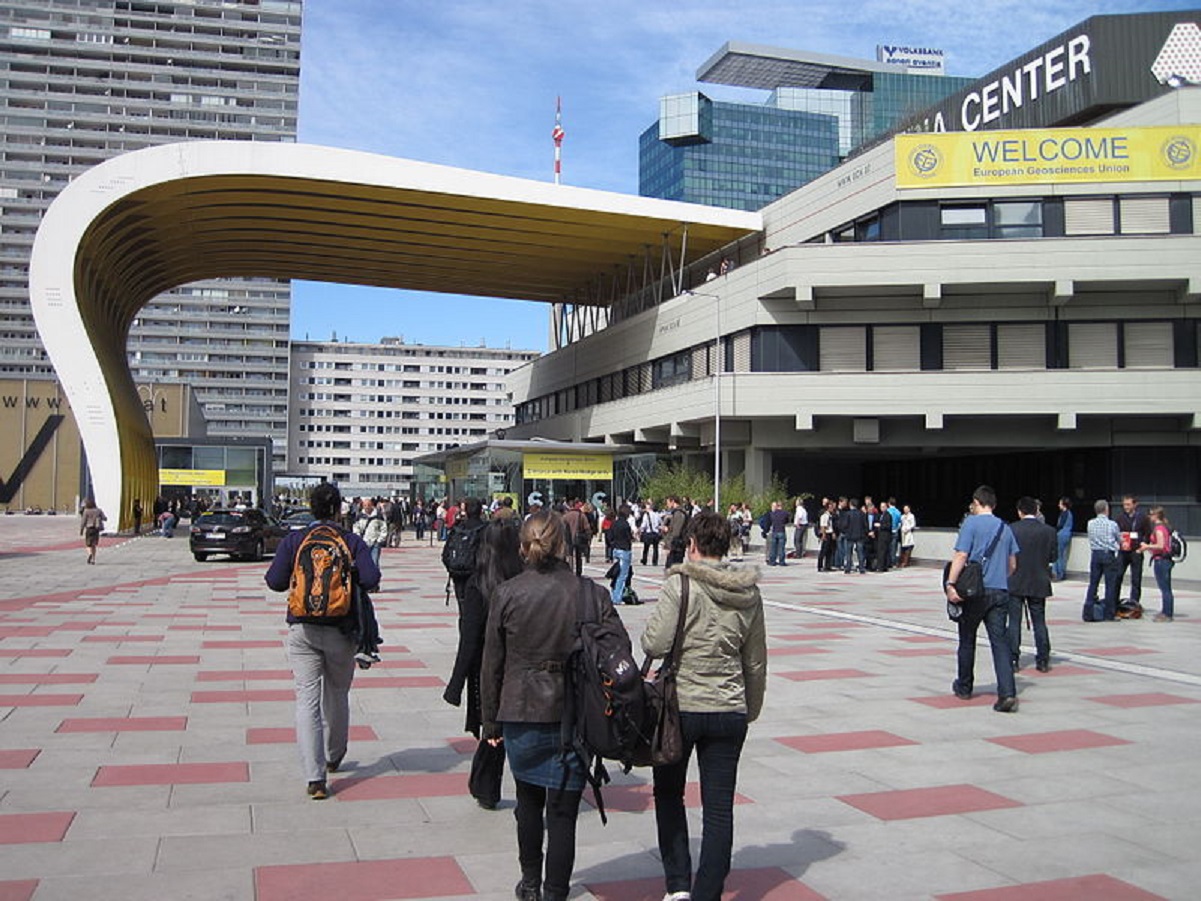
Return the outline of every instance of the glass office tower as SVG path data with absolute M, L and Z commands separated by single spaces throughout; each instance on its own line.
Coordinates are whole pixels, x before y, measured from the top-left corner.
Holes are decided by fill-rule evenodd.
M 966 85 L 973 79 L 911 73 L 893 65 L 729 42 L 698 71 L 698 80 L 772 92 L 763 104 L 714 101 L 699 91 L 662 97 L 659 120 L 642 133 L 639 141 L 640 195 L 755 211 L 828 171 L 861 148 Z
M 303 0 L 0 0 L 0 214 L 0 375 L 53 378 L 28 305 L 28 263 L 37 226 L 53 198 L 77 174 L 113 156 L 155 144 L 194 140 L 295 141 Z M 271 436 L 278 464 L 286 453 L 290 284 L 262 279 L 208 282 L 184 287 L 150 301 L 134 324 L 128 346 L 131 369 L 137 382 L 178 381 L 191 384 L 208 420 L 209 435 Z

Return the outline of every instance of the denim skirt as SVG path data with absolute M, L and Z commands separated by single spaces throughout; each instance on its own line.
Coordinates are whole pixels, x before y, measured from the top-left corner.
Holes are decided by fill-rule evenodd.
M 510 769 L 515 779 L 545 788 L 582 791 L 585 783 L 583 767 L 575 753 L 562 754 L 560 723 L 506 722 L 502 724 L 504 744 Z

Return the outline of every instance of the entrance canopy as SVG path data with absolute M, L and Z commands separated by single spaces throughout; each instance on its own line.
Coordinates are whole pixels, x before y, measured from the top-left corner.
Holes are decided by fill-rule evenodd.
M 153 147 L 114 158 L 84 173 L 61 192 L 47 212 L 35 240 L 30 271 L 31 302 L 40 335 L 77 418 L 100 506 L 125 525 L 133 497 L 153 497 L 157 486 L 153 440 L 125 360 L 128 329 L 143 305 L 163 291 L 202 279 L 237 276 L 292 278 L 549 302 L 569 301 L 586 286 L 660 247 L 673 246 L 683 262 L 701 257 L 763 227 L 761 215 L 531 181 L 337 149 L 267 142 L 197 142 Z

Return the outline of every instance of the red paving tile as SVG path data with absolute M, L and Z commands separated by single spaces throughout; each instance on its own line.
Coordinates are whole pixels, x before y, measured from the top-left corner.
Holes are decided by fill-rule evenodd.
M 0 708 L 7 707 L 69 706 L 76 706 L 83 698 L 83 694 L 39 694 L 17 695 L 4 694 L 0 696 Z
M 1023 670 L 1022 675 L 1034 678 L 1046 678 L 1063 676 L 1084 675 L 1093 675 L 1097 674 L 1098 670 L 1091 667 L 1068 664 L 1053 664 L 1051 670 L 1046 673 L 1041 673 L 1034 669 Z
M 342 801 L 385 800 L 429 797 L 468 796 L 466 773 L 389 775 L 364 778 L 348 778 L 334 782 L 331 786 L 335 798 Z M 608 788 L 605 792 L 607 804 Z
M 909 700 L 939 709 L 948 709 L 966 707 L 992 706 L 996 699 L 995 693 L 990 692 L 984 693 L 977 691 L 970 700 L 961 700 L 949 692 L 947 694 L 927 697 L 916 697 Z
M 825 901 L 825 897 L 808 887 L 784 870 L 775 867 L 749 870 L 731 870 L 726 880 L 724 897 L 733 901 Z M 662 877 L 646 879 L 600 883 L 588 883 L 585 887 L 599 901 L 658 901 L 663 896 L 664 884 Z
M 802 752 L 814 753 L 917 745 L 917 742 L 883 730 L 867 730 L 851 732 L 789 737 L 777 737 L 775 741 Z
M 971 785 L 961 784 L 926 788 L 836 796 L 839 800 L 881 820 L 887 821 L 949 815 L 990 810 L 1022 807 L 1021 803 Z
M 850 668 L 844 669 L 811 670 L 779 673 L 782 677 L 795 681 L 837 680 L 837 679 L 869 677 L 875 675 L 857 669 Z
M 895 640 L 911 643 L 945 643 L 952 640 L 950 637 L 945 638 L 933 636 L 919 635 L 910 635 L 906 636 L 894 636 Z
M 296 733 L 294 727 L 255 727 L 246 729 L 246 744 L 290 744 L 296 742 Z M 378 736 L 372 727 L 363 725 L 351 725 L 349 729 L 349 740 L 354 741 L 378 741 Z
M 200 660 L 200 655 L 119 655 L 108 658 L 106 664 L 117 665 L 177 665 L 198 664 Z
M 251 702 L 290 701 L 295 700 L 295 695 L 293 689 L 280 689 L 238 690 L 218 691 L 207 691 L 193 692 L 190 699 L 191 703 L 240 703 Z
M 352 688 L 419 688 L 442 687 L 446 684 L 442 678 L 435 676 L 396 676 L 392 677 L 380 676 L 361 676 L 352 683 Z
M 445 622 L 419 623 L 390 622 L 384 631 L 395 629 L 419 629 L 442 628 L 451 628 L 453 624 Z
M 1168 901 L 1162 896 L 1148 892 L 1108 875 L 1097 874 L 1078 877 L 965 892 L 936 895 L 937 901 L 1027 901 L 1032 898 L 1042 901 L 1122 901 Z
M 1134 646 L 1115 646 L 1113 647 L 1083 648 L 1078 650 L 1077 653 L 1099 656 L 1131 656 L 1147 654 L 1154 654 L 1159 652 L 1153 649 Z
M 189 624 L 175 624 L 166 626 L 168 631 L 190 631 L 213 632 L 223 632 L 242 631 L 241 625 L 211 625 Z
M 212 640 L 202 642 L 201 649 L 244 649 L 283 648 L 283 642 L 275 640 Z
M 649 782 L 641 784 L 611 784 L 603 788 L 602 795 L 606 810 L 639 813 L 653 810 L 653 787 Z M 699 782 L 688 782 L 685 787 L 684 803 L 686 808 L 701 809 L 701 800 Z M 736 791 L 734 801 L 736 805 L 755 803 L 748 797 Z M 585 790 L 584 800 L 590 804 L 594 803 L 591 790 Z
M 256 901 L 325 901 L 332 897 L 352 898 L 356 901 L 386 901 L 390 899 L 408 899 L 474 895 L 475 889 L 452 857 L 430 857 L 333 863 L 256 867 L 254 873 Z
M 455 751 L 460 754 L 474 754 L 478 743 L 477 740 L 469 736 L 456 736 L 446 740 L 448 745 Z
M 1192 704 L 1201 703 L 1201 699 L 1190 698 L 1173 694 L 1153 692 L 1122 695 L 1115 695 L 1087 698 L 1087 700 L 1120 708 L 1133 708 L 1151 706 L 1159 706 L 1181 704 Z
M 990 742 L 1030 754 L 1045 753 L 1124 745 L 1133 743 L 1127 740 L 1086 729 L 1064 730 L 1052 732 L 989 738 Z
M 82 641 L 87 642 L 160 642 L 164 640 L 164 637 L 160 635 L 88 635 L 82 637 Z
M 60 658 L 70 656 L 72 649 L 2 649 L 0 652 L 0 658 L 10 658 L 14 659 L 29 658 Z
M 40 752 L 40 749 L 6 749 L 0 751 L 0 769 L 24 769 L 31 765 Z
M 75 813 L 68 811 L 58 812 L 6 814 L 0 815 L 0 844 L 12 844 L 61 842 L 74 818 Z
M 188 717 L 104 717 L 70 718 L 62 720 L 57 728 L 55 733 L 131 732 L 154 731 L 183 731 L 187 728 Z
M 791 647 L 768 648 L 768 656 L 810 655 L 830 654 L 832 649 L 807 645 L 798 645 Z
M 850 636 L 833 632 L 817 632 L 813 633 L 798 633 L 775 636 L 782 640 L 806 642 L 805 641 L 842 640 L 850 638 Z
M 54 630 L 50 627 L 24 626 L 13 626 L 11 627 L 0 627 L 0 639 L 20 637 L 48 637 L 52 635 Z
M 39 883 L 39 879 L 27 880 L 0 881 L 0 901 L 31 901 Z
M 71 684 L 91 684 L 97 680 L 98 674 L 51 673 L 53 674 L 0 674 L 0 685 L 48 685 Z
M 290 681 L 294 678 L 291 669 L 274 669 L 272 670 L 239 670 L 217 671 L 201 671 L 196 674 L 196 681 L 203 682 L 238 681 L 261 680 L 285 680 Z
M 891 656 L 904 658 L 930 656 L 948 656 L 954 653 L 955 649 L 949 645 L 942 647 L 900 648 L 885 649 L 880 652 Z
M 154 785 L 243 783 L 249 781 L 249 764 L 244 762 L 216 763 L 119 765 L 101 766 L 91 782 L 92 787 L 120 787 Z

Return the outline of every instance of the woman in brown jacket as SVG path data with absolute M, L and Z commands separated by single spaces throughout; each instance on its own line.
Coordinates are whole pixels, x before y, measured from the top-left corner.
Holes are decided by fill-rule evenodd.
M 531 515 L 521 528 L 521 550 L 526 567 L 523 573 L 497 586 L 490 603 L 481 677 L 483 735 L 505 745 L 508 762 L 516 782 L 516 822 L 521 879 L 515 890 L 520 901 L 565 901 L 574 864 L 576 823 L 585 774 L 575 755 L 561 753 L 561 722 L 564 711 L 564 665 L 574 644 L 580 593 L 594 609 L 598 620 L 621 625 L 607 592 L 595 583 L 577 578 L 567 562 L 562 518 L 550 510 Z M 547 836 L 543 881 L 543 831 Z

